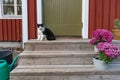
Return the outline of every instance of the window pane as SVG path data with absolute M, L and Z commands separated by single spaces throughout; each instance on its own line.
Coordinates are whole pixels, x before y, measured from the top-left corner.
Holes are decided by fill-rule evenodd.
M 23 2 L 21 0 L 17 0 L 17 4 L 21 4 Z
M 17 15 L 22 15 L 22 10 L 21 6 L 18 6 L 17 9 Z
M 14 4 L 14 0 L 3 0 L 3 4 Z
M 3 16 L 8 16 L 6 15 L 13 16 L 22 15 L 22 1 L 20 0 L 2 0 L 3 2 L 2 1 L 3 5 L 2 4 L 3 8 L 2 6 L 3 9 L 2 10 Z
M 5 6 L 3 7 L 4 11 L 4 15 L 14 15 L 14 6 Z

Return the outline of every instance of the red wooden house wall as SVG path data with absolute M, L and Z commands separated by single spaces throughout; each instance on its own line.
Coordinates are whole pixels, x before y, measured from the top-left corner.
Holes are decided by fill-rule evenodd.
M 37 35 L 36 36 L 37 26 L 37 2 L 36 4 L 37 0 L 28 0 L 28 39 L 35 39 Z
M 100 28 L 105 29 L 112 31 L 112 30 L 114 27 L 114 20 L 115 18 L 119 18 L 120 20 L 120 0 L 89 0 L 90 4 L 89 2 L 89 38 L 91 38 L 91 34 L 94 30 L 98 29 L 102 29 Z
M 22 39 L 22 20 L 20 19 L 0 19 L 0 41 L 21 41 Z

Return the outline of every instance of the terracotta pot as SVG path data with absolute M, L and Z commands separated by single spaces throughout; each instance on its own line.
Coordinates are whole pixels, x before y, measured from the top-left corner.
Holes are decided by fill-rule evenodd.
M 120 40 L 120 29 L 116 29 L 112 30 L 114 37 L 115 40 Z

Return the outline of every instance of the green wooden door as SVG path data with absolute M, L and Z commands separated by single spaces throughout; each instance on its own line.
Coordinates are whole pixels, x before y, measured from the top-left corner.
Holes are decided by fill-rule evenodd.
M 43 0 L 43 22 L 45 25 L 46 26 L 52 30 L 55 34 L 55 35 L 74 36 L 81 36 L 82 28 L 82 0 Z

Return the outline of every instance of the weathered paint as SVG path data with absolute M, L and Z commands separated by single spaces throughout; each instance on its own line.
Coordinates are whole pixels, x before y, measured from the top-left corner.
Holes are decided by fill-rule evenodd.
M 99 29 L 106 29 L 112 31 L 112 30 L 114 27 L 114 19 L 116 18 L 120 18 L 120 7 L 119 3 L 120 5 L 120 0 L 90 0 L 89 3 L 89 38 L 91 38 L 91 34 L 94 30 Z

